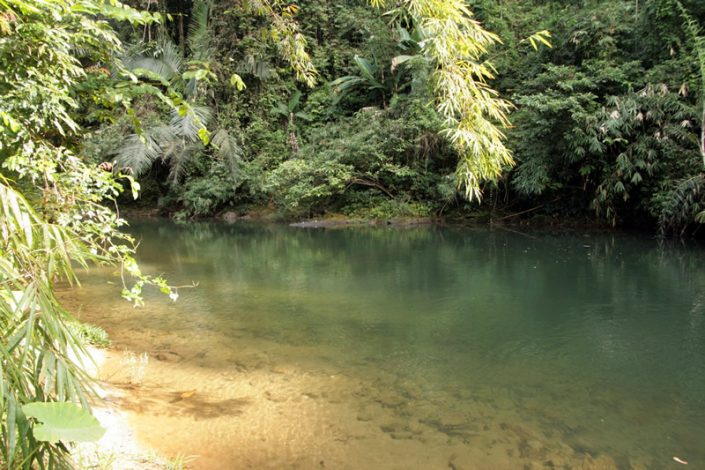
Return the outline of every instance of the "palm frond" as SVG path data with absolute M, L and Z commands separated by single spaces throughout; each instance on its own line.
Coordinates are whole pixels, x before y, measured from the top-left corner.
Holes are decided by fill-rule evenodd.
M 202 0 L 198 0 L 194 2 L 188 28 L 188 45 L 192 58 L 201 61 L 208 62 L 212 60 L 214 54 L 208 22 L 210 10 L 210 6 L 209 2 Z
M 131 134 L 125 138 L 125 140 L 121 146 L 114 150 L 115 162 L 118 168 L 128 169 L 133 175 L 138 176 L 147 172 L 151 167 L 153 162 L 159 157 L 161 150 L 159 146 L 155 140 L 148 136 L 143 135 Z
M 177 139 L 170 142 L 163 155 L 163 160 L 168 163 L 170 170 L 168 178 L 169 183 L 173 186 L 178 185 L 189 165 L 195 161 L 199 151 L 203 148 L 200 142 L 186 142 L 182 139 Z
M 210 108 L 206 106 L 191 105 L 183 116 L 176 111 L 172 111 L 172 116 L 169 124 L 175 134 L 188 140 L 195 143 L 199 138 L 199 131 L 206 126 L 211 116 L 211 112 Z
M 235 136 L 226 130 L 221 128 L 214 133 L 211 142 L 211 144 L 215 150 L 216 157 L 225 163 L 229 170 L 234 180 L 239 176 L 242 161 L 243 151 Z
M 237 72 L 241 75 L 251 75 L 260 80 L 266 80 L 275 75 L 274 71 L 266 60 L 259 56 L 248 54 L 237 65 Z
M 160 77 L 165 81 L 170 82 L 180 79 L 183 66 L 183 60 L 182 53 L 174 43 L 167 39 L 161 39 L 154 48 L 150 48 L 146 47 L 142 49 L 137 49 L 134 53 L 126 55 L 123 59 L 123 63 L 126 68 L 131 71 L 136 72 L 143 70 Z

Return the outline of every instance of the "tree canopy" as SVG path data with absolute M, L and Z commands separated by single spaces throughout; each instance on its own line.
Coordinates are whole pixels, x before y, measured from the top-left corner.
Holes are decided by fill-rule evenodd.
M 185 96 L 196 109 L 208 109 L 207 129 L 226 145 L 173 145 L 175 134 L 164 127 L 172 118 L 158 101 L 144 103 L 137 111 L 152 144 L 145 146 L 127 116 L 116 116 L 111 125 L 94 128 L 83 142 L 85 153 L 97 161 L 117 159 L 142 170 L 143 202 L 178 217 L 210 216 L 227 210 L 242 213 L 274 210 L 282 217 L 297 218 L 333 212 L 352 217 L 434 216 L 442 213 L 461 218 L 472 212 L 488 219 L 519 213 L 542 214 L 554 220 L 578 218 L 594 223 L 651 226 L 666 232 L 696 227 L 701 213 L 701 163 L 691 157 L 702 137 L 702 117 L 695 110 L 701 101 L 700 66 L 702 8 L 695 2 L 663 0 L 578 3 L 477 0 L 465 2 L 347 0 L 333 4 L 312 0 L 295 5 L 277 2 L 228 5 L 214 1 L 165 4 L 157 8 L 168 19 L 148 36 L 123 32 L 133 57 L 168 50 L 177 55 L 184 73 L 199 74 L 197 93 Z M 133 146 L 111 142 L 117 135 L 128 136 Z M 288 53 L 294 49 L 302 52 L 296 59 Z M 295 110 L 281 111 L 295 100 Z

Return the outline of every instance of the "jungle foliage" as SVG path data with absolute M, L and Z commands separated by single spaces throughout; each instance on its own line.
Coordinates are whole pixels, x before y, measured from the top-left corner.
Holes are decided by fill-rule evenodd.
M 68 453 L 74 441 L 99 438 L 103 431 L 89 412 L 92 385 L 82 366 L 85 343 L 95 332 L 80 328 L 54 295 L 57 283 L 78 283 L 75 269 L 95 263 L 117 266 L 123 282 L 123 297 L 140 306 L 142 287 L 153 284 L 175 301 L 179 294 L 161 278 L 142 274 L 133 257 L 133 240 L 119 229 L 125 224 L 113 206 L 126 184 L 134 198 L 140 188 L 135 179 L 146 175 L 168 205 L 180 207 L 182 216 L 208 215 L 232 203 L 275 204 L 286 213 L 314 213 L 329 204 L 363 211 L 373 205 L 411 213 L 427 211 L 424 201 L 455 193 L 441 170 L 448 163 L 456 185 L 463 185 L 468 196 L 478 196 L 480 180 L 497 178 L 502 165 L 511 161 L 498 126 L 506 125 L 506 104 L 489 85 L 490 66 L 480 63 L 487 47 L 498 39 L 479 25 L 462 2 L 430 0 L 371 5 L 314 3 L 304 23 L 293 21 L 301 8 L 278 0 L 240 2 L 234 7 L 203 1 L 166 5 L 150 1 L 143 12 L 115 1 L 71 0 L 0 0 L 0 327 L 0 465 L 10 468 L 70 468 Z M 357 37 L 344 53 L 372 53 L 382 64 L 373 69 L 370 60 L 356 59 L 363 81 L 347 81 L 347 97 L 336 100 L 338 72 L 354 73 L 345 55 L 335 64 L 330 44 L 349 44 L 349 34 Z M 344 31 L 328 31 L 330 43 L 314 36 L 324 21 L 335 22 L 340 12 L 347 16 Z M 357 84 L 377 80 L 381 87 L 382 107 Z M 380 36 L 381 42 L 358 29 L 359 18 Z M 383 11 L 392 16 L 391 23 L 379 19 Z M 350 143 L 360 143 L 355 152 L 349 152 Z M 418 116 L 410 127 L 408 116 Z
M 431 180 L 450 180 L 470 199 L 480 199 L 480 181 L 495 180 L 512 161 L 502 138 L 509 106 L 489 84 L 493 67 L 485 58 L 487 49 L 500 38 L 484 29 L 464 3 L 432 0 L 389 2 L 306 2 L 299 6 L 275 2 L 267 7 L 248 3 L 230 10 L 216 3 L 199 0 L 193 4 L 164 5 L 163 15 L 179 20 L 141 37 L 123 60 L 134 73 L 140 72 L 160 83 L 176 85 L 172 77 L 186 64 L 198 64 L 200 75 L 178 85 L 202 114 L 194 116 L 200 124 L 210 119 L 212 132 L 228 135 L 226 152 L 217 144 L 194 147 L 195 135 L 178 131 L 157 106 L 147 104 L 140 112 L 141 120 L 155 122 L 144 134 L 126 134 L 125 122 L 116 122 L 112 129 L 103 129 L 85 143 L 87 151 L 103 159 L 112 158 L 118 166 L 139 175 L 151 169 L 163 207 L 180 207 L 179 217 L 207 215 L 228 205 L 268 205 L 294 216 L 320 212 L 355 186 L 363 186 L 392 198 L 419 202 L 416 196 L 403 188 L 386 187 L 399 182 L 379 180 L 376 168 L 366 168 L 373 155 L 352 163 L 345 154 L 346 136 L 335 130 L 339 151 L 320 165 L 304 157 L 317 146 L 309 137 L 333 126 L 349 127 L 354 114 L 380 108 L 381 114 L 370 113 L 384 128 L 396 120 L 393 131 L 401 140 L 411 140 L 401 161 L 376 148 L 378 166 L 388 166 L 387 173 L 396 177 L 401 171 L 409 181 L 416 174 Z M 311 61 L 306 75 L 288 73 L 289 66 L 296 67 L 272 26 L 295 17 L 298 23 L 296 36 L 306 48 L 300 59 Z M 424 114 L 423 121 L 406 126 L 398 117 L 409 106 Z M 439 155 L 440 171 L 430 169 L 428 156 L 442 148 L 452 159 Z M 106 142 L 105 136 L 123 135 L 122 143 Z M 408 164 L 418 159 L 416 154 L 425 154 L 423 166 Z M 263 22 L 262 16 L 273 16 L 274 22 Z M 379 199 L 378 194 L 366 194 L 363 198 Z M 535 40 L 546 42 L 543 32 Z M 427 188 L 425 192 L 435 193 L 437 188 Z
M 90 361 L 84 347 L 86 340 L 99 340 L 98 330 L 77 326 L 71 314 L 62 307 L 55 294 L 56 285 L 78 283 L 76 269 L 91 264 L 109 264 L 120 268 L 125 284 L 130 276 L 136 283 L 123 289 L 123 297 L 140 305 L 142 287 L 151 283 L 170 295 L 176 295 L 163 279 L 143 275 L 132 257 L 134 250 L 132 239 L 119 230 L 124 223 L 110 206 L 130 176 L 118 175 L 92 164 L 79 153 L 82 124 L 87 114 L 99 121 L 101 114 L 134 113 L 132 103 L 147 94 L 186 114 L 191 110 L 176 94 L 160 89 L 128 72 L 116 58 L 122 48 L 118 37 L 110 26 L 111 21 L 146 25 L 162 20 L 159 15 L 141 13 L 118 3 L 106 4 L 89 0 L 66 1 L 4 0 L 0 2 L 0 287 L 0 466 L 7 469 L 62 468 L 71 467 L 68 451 L 74 441 L 97 439 L 103 431 L 89 411 L 89 400 L 93 396 L 92 381 L 84 371 L 85 361 Z
M 66 415 L 92 429 L 94 422 L 84 418 L 92 388 L 75 357 L 81 355 L 86 337 L 54 296 L 56 284 L 77 282 L 75 268 L 94 263 L 110 263 L 137 281 L 124 287 L 123 296 L 139 305 L 142 286 L 153 284 L 175 299 L 178 294 L 162 279 L 143 275 L 133 258 L 133 241 L 120 230 L 124 223 L 113 208 L 117 198 L 137 195 L 137 178 L 144 188 L 142 201 L 180 218 L 267 211 L 295 219 L 333 212 L 361 218 L 418 217 L 443 214 L 465 217 L 479 211 L 499 220 L 525 213 L 610 224 L 655 227 L 663 233 L 684 233 L 705 221 L 705 32 L 705 4 L 697 0 L 307 0 L 297 3 L 280 0 L 177 0 L 122 3 L 87 0 L 0 0 L 0 464 L 11 468 L 68 467 L 69 443 L 45 431 Z
M 300 41 L 312 63 L 305 78 L 292 74 L 271 25 L 256 7 L 246 11 L 215 0 L 193 3 L 169 2 L 158 7 L 173 20 L 150 32 L 151 44 L 137 36 L 125 62 L 149 68 L 155 80 L 174 83 L 168 72 L 193 63 L 204 64 L 209 76 L 193 89 L 192 100 L 211 132 L 221 137 L 223 145 L 200 145 L 195 135 L 178 131 L 158 102 L 142 104 L 141 117 L 155 126 L 147 128 L 147 144 L 137 137 L 125 117 L 91 135 L 84 147 L 99 160 L 115 157 L 144 176 L 146 200 L 179 217 L 208 216 L 230 209 L 240 213 L 265 209 L 296 219 L 331 212 L 375 216 L 487 213 L 500 215 L 534 209 L 558 221 L 567 218 L 614 225 L 637 225 L 679 232 L 696 226 L 704 211 L 701 146 L 704 42 L 700 26 L 705 20 L 705 9 L 700 2 L 685 0 L 558 1 L 478 0 L 467 2 L 371 2 L 382 9 L 371 8 L 367 2 L 310 0 L 294 4 L 276 4 L 271 13 L 285 21 L 295 21 Z M 144 50 L 159 60 L 169 53 L 169 67 L 146 67 Z M 472 36 L 474 49 L 451 40 L 458 35 Z M 187 96 L 194 84 L 177 84 Z M 455 89 L 449 83 L 464 82 L 473 86 Z M 449 57 L 466 57 L 459 66 Z
M 705 9 L 701 2 L 666 0 L 643 1 L 529 2 L 506 2 L 478 1 L 478 9 L 491 27 L 510 38 L 516 38 L 513 34 L 538 26 L 552 31 L 554 48 L 541 50 L 533 57 L 517 54 L 515 39 L 507 40 L 507 52 L 496 62 L 503 71 L 498 87 L 518 107 L 512 117 L 514 126 L 508 138 L 518 165 L 503 181 L 502 191 L 525 208 L 544 204 L 545 210 L 559 216 L 591 214 L 610 225 L 657 227 L 663 233 L 684 231 L 695 226 L 705 207 L 701 185 L 703 166 L 698 143 L 702 125 L 700 110 L 703 102 L 701 56 L 704 51 L 699 25 L 705 21 Z

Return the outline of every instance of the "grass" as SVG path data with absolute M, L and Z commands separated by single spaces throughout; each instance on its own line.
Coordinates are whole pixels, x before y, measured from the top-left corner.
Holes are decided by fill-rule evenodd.
M 68 325 L 72 332 L 82 339 L 84 343 L 101 348 L 106 348 L 111 345 L 111 341 L 106 331 L 102 328 L 91 324 L 78 322 L 75 322 Z

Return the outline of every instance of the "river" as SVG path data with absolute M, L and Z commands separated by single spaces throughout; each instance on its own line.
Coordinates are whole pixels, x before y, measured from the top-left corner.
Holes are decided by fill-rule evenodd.
M 193 456 L 192 469 L 293 468 L 373 469 L 658 468 L 675 465 L 674 457 L 690 462 L 690 468 L 705 468 L 705 253 L 701 247 L 658 242 L 648 237 L 623 234 L 562 233 L 431 227 L 405 229 L 383 228 L 313 229 L 277 226 L 142 222 L 131 229 L 140 241 L 138 257 L 145 272 L 164 274 L 175 285 L 199 284 L 196 288 L 180 288 L 178 302 L 148 292 L 144 309 L 134 309 L 119 298 L 119 278 L 106 269 L 83 273 L 83 286 L 64 295 L 66 304 L 80 319 L 103 326 L 126 358 L 109 380 L 126 391 L 123 402 L 141 441 L 166 455 Z

